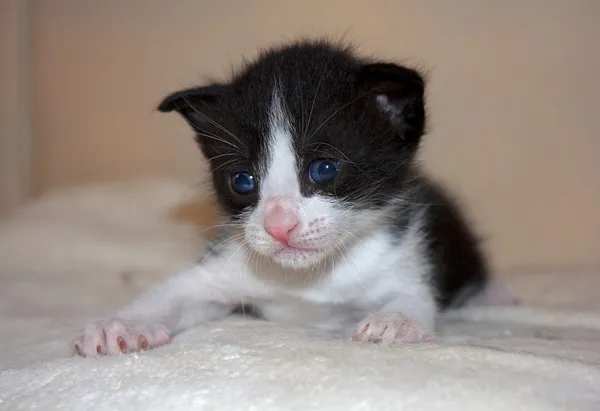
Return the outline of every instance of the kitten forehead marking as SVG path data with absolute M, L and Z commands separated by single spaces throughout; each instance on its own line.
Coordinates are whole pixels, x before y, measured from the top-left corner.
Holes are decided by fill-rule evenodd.
M 293 147 L 293 133 L 294 129 L 281 92 L 280 87 L 276 84 L 273 89 L 271 103 L 268 114 L 267 149 L 266 163 L 263 167 L 264 180 L 261 189 L 261 197 L 263 200 L 274 196 L 285 196 L 296 200 L 300 198 L 300 190 L 297 172 L 297 157 Z

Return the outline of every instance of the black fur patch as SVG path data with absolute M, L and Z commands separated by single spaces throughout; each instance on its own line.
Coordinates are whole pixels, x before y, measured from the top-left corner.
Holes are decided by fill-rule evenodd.
M 410 182 L 411 188 L 403 198 L 403 202 L 397 207 L 391 228 L 400 240 L 413 218 L 418 218 L 422 225 L 420 228 L 425 239 L 428 257 L 432 265 L 430 276 L 432 287 L 436 292 L 436 299 L 439 307 L 443 309 L 460 307 L 470 297 L 481 291 L 488 281 L 488 270 L 487 263 L 477 238 L 469 226 L 459 206 L 441 186 L 426 178 L 423 174 L 418 174 Z

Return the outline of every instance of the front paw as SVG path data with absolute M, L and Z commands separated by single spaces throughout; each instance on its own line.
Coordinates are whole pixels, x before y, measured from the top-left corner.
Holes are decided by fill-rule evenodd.
M 122 353 L 128 353 L 155 348 L 169 343 L 171 339 L 167 328 L 159 324 L 149 324 L 136 321 L 128 321 L 117 318 L 109 318 L 109 319 L 93 322 L 87 325 L 82 334 L 75 339 L 72 343 L 72 354 L 84 357 L 91 357 L 109 355 L 118 355 Z
M 372 343 L 401 344 L 427 342 L 433 342 L 435 339 L 433 335 L 424 331 L 420 326 L 408 319 L 400 313 L 376 313 L 371 315 L 359 324 L 351 340 L 366 343 Z

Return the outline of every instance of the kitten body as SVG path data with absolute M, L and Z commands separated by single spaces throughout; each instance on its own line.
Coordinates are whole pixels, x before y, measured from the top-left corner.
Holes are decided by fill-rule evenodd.
M 418 169 L 415 159 L 425 128 L 424 80 L 418 71 L 404 66 L 357 57 L 349 48 L 324 41 L 302 41 L 264 51 L 226 82 L 179 91 L 165 98 L 158 109 L 164 112 L 177 111 L 195 131 L 197 140 L 211 167 L 212 180 L 223 221 L 216 238 L 196 265 L 149 290 L 114 317 L 90 323 L 73 344 L 74 353 L 86 356 L 123 353 L 163 345 L 173 336 L 201 322 L 219 319 L 243 307 L 266 319 L 320 329 L 359 341 L 408 343 L 433 340 L 437 313 L 462 304 L 471 296 L 481 292 L 488 282 L 486 263 L 476 239 L 461 212 L 445 192 Z

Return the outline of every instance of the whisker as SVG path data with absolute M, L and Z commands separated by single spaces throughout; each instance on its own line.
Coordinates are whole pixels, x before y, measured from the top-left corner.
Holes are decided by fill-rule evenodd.
M 320 88 L 321 83 L 330 61 L 331 57 L 326 61 L 326 62 L 319 78 L 313 99 L 312 103 L 311 108 L 305 129 L 305 132 L 303 136 L 303 141 L 306 141 L 306 133 L 309 129 L 310 123 L 314 109 L 315 104 L 317 99 Z
M 366 243 L 361 239 L 355 235 L 350 231 L 342 228 L 342 229 L 345 233 L 349 235 L 366 247 L 368 247 Z
M 222 224 L 208 225 L 197 225 L 194 227 L 199 228 L 204 228 L 208 229 L 215 228 L 243 228 L 244 226 L 243 224 L 239 223 L 220 223 Z
M 227 227 L 225 226 L 222 225 L 218 226 L 195 226 L 194 235 L 200 235 L 206 232 L 206 231 L 213 230 L 213 229 Z M 198 228 L 203 228 L 199 230 L 195 230 Z
M 239 154 L 237 153 L 224 153 L 212 157 L 210 158 L 205 159 L 210 162 L 211 161 L 215 160 L 222 157 L 231 156 L 239 156 Z
M 201 116 L 207 121 L 224 132 L 234 139 L 247 149 L 246 145 L 236 135 L 226 128 L 217 122 L 212 119 L 207 115 L 197 110 L 194 106 L 185 95 L 181 94 L 182 97 L 186 102 L 197 114 Z
M 240 245 L 227 259 L 223 265 L 224 266 L 226 266 L 237 252 L 245 246 L 247 245 L 247 243 L 244 239 L 244 241 L 242 241 Z
M 305 125 L 305 117 L 303 99 L 302 87 L 300 81 L 300 77 L 298 65 L 298 61 L 296 59 L 296 77 L 298 90 L 300 95 L 300 100 L 299 98 L 300 103 L 301 113 L 301 128 L 300 132 L 304 137 L 305 133 L 304 127 Z
M 351 263 L 354 267 L 356 278 L 357 279 L 356 284 L 363 290 L 367 293 L 367 289 L 365 287 L 360 281 L 360 270 L 355 260 L 352 258 L 348 249 L 344 243 L 338 240 L 340 246 L 344 248 L 346 252 L 341 251 L 341 254 L 345 261 L 349 264 L 346 256 L 352 260 Z M 369 302 L 363 294 L 362 299 L 363 302 L 369 311 L 374 311 L 373 303 Z
M 227 145 L 235 149 L 237 153 L 243 157 L 246 157 L 245 153 L 239 147 L 232 143 L 214 134 L 206 132 L 208 131 L 202 129 L 195 125 L 191 124 L 192 130 L 195 135 L 208 138 L 222 143 Z M 178 133 L 181 133 L 187 136 L 190 134 L 190 130 L 177 127 L 173 129 Z
M 343 109 L 345 108 L 356 101 L 364 96 L 364 93 L 349 102 L 344 104 L 333 112 L 327 119 L 322 122 L 320 126 L 318 126 L 316 130 L 311 134 L 307 141 L 310 141 L 314 136 L 326 123 Z
M 330 147 L 338 152 L 347 162 L 351 164 L 356 165 L 356 163 L 349 158 L 349 157 L 336 147 L 328 143 L 324 142 L 319 142 L 318 144 L 319 146 L 322 145 Z M 314 151 L 318 152 L 320 150 L 315 149 Z
M 215 140 L 216 141 L 226 144 L 233 148 L 239 153 L 243 153 L 238 146 L 228 141 L 208 133 L 197 130 L 197 135 L 200 136 Z
M 219 166 L 212 170 L 213 174 L 215 172 L 221 168 L 229 164 L 235 163 L 237 160 L 238 159 L 234 159 L 227 161 L 219 165 Z
M 243 238 L 244 234 L 240 233 L 230 237 L 227 239 L 214 246 L 210 247 L 211 250 L 215 250 L 235 242 L 241 238 Z
M 242 278 L 243 282 L 243 278 L 246 274 L 246 270 L 249 262 L 254 253 L 254 250 L 250 247 L 249 246 L 247 256 L 242 270 L 240 274 Z M 242 314 L 245 315 L 245 309 L 244 298 L 242 294 L 241 299 Z

